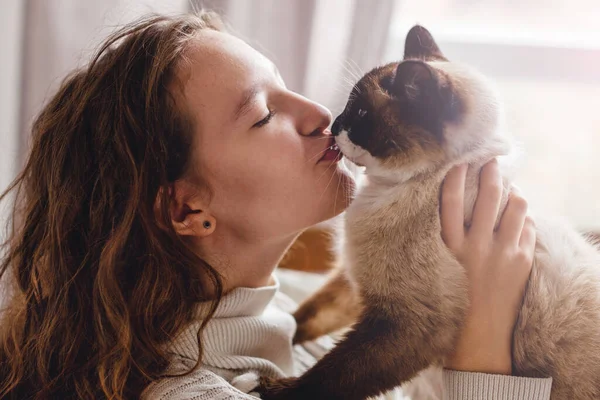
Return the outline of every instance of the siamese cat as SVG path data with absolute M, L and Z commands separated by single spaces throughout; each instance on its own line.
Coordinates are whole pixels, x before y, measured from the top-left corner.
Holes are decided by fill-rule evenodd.
M 412 379 L 421 371 L 432 366 L 440 366 L 451 353 L 468 309 L 468 284 L 465 271 L 442 241 L 439 213 L 440 186 L 448 170 L 455 165 L 469 163 L 465 204 L 465 224 L 470 224 L 481 167 L 493 158 L 508 154 L 511 149 L 510 142 L 501 129 L 502 114 L 499 99 L 486 78 L 469 67 L 451 62 L 443 55 L 430 33 L 422 27 L 416 25 L 407 35 L 403 60 L 372 69 L 356 84 L 344 110 L 333 123 L 332 131 L 337 145 L 347 159 L 366 168 L 366 179 L 346 213 L 341 269 L 328 284 L 302 305 L 295 315 L 298 322 L 297 343 L 353 323 L 343 339 L 312 368 L 299 377 L 281 379 L 259 378 L 255 390 L 263 399 L 292 400 L 299 399 L 357 400 L 381 394 Z M 552 399 L 600 399 L 600 251 L 565 223 L 536 218 L 537 241 L 533 267 L 513 336 L 513 373 L 521 377 L 553 377 Z M 505 175 L 502 211 L 506 205 L 511 186 Z

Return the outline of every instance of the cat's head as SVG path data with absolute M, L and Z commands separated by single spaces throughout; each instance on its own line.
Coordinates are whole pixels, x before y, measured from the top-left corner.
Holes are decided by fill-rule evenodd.
M 367 167 L 368 174 L 395 176 L 403 180 L 423 172 L 436 170 L 460 162 L 468 162 L 504 154 L 508 149 L 508 143 L 500 134 L 499 124 L 501 113 L 499 101 L 489 82 L 479 73 L 468 67 L 447 61 L 429 32 L 423 27 L 415 26 L 408 33 L 405 46 L 404 60 L 373 69 L 362 78 L 354 87 L 344 110 L 335 120 L 332 129 L 336 142 L 345 156 L 355 163 Z

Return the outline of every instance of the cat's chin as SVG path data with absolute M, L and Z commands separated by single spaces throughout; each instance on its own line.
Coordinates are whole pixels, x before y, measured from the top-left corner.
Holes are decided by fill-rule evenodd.
M 347 159 L 357 166 L 362 168 L 366 166 L 357 161 L 352 160 L 346 156 L 345 156 Z
M 349 139 L 348 132 L 349 131 L 343 130 L 335 138 L 335 142 L 343 156 L 349 161 L 360 167 L 366 167 L 371 163 L 374 158 L 364 149 L 358 145 L 355 144 Z
M 367 165 L 359 160 L 361 159 L 365 159 L 365 153 L 359 155 L 361 156 L 358 157 L 346 154 L 340 146 L 341 153 L 343 157 L 343 158 L 359 167 L 366 167 Z
M 377 161 L 366 167 L 366 175 L 378 181 L 388 184 L 402 184 L 421 174 L 435 173 L 438 167 L 435 163 L 429 160 L 425 160 L 400 167 L 391 167 L 378 159 Z

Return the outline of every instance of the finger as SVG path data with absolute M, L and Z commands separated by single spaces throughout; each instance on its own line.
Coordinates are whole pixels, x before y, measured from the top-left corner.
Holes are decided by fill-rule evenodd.
M 505 244 L 517 246 L 520 241 L 527 214 L 528 205 L 526 200 L 521 196 L 518 190 L 514 189 L 511 193 L 505 210 L 501 218 L 500 225 L 497 234 L 498 240 Z
M 480 175 L 479 190 L 474 209 L 471 228 L 469 233 L 473 234 L 477 237 L 487 238 L 492 236 L 501 201 L 503 187 L 500 173 L 497 161 L 494 159 L 486 164 L 482 169 Z
M 442 231 L 442 237 L 447 246 L 451 249 L 456 249 L 462 242 L 464 235 L 464 196 L 467 165 L 461 165 L 453 168 L 449 171 L 443 183 L 441 193 L 441 205 L 440 216 Z
M 529 255 L 532 260 L 535 251 L 536 237 L 536 231 L 535 224 L 533 220 L 530 216 L 526 216 L 522 232 L 521 233 L 519 244 L 519 247 Z

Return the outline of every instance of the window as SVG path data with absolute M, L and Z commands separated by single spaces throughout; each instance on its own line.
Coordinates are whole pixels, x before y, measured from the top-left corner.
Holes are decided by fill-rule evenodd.
M 600 230 L 600 25 L 597 21 L 600 14 L 600 3 L 596 0 L 520 0 L 431 0 L 426 2 L 408 0 L 398 1 L 390 29 L 390 38 L 385 58 L 389 61 L 401 58 L 406 33 L 416 22 L 430 29 L 447 58 L 472 65 L 492 79 L 496 84 L 505 104 L 507 129 L 522 145 L 525 152 L 516 182 L 522 189 L 529 201 L 534 213 L 566 217 L 581 230 Z

